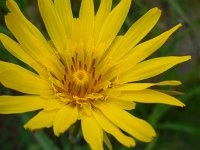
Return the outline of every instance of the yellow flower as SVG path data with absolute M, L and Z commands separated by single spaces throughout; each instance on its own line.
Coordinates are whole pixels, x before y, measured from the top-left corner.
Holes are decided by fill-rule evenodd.
M 82 0 L 79 16 L 79 18 L 74 18 L 72 13 L 70 0 L 38 0 L 39 8 L 42 17 L 51 40 L 46 40 L 39 30 L 29 21 L 23 15 L 14 0 L 7 0 L 7 6 L 10 11 L 5 17 L 5 21 L 8 28 L 13 34 L 17 41 L 13 40 L 4 34 L 0 34 L 0 40 L 7 50 L 13 55 L 34 69 L 34 73 L 17 65 L 7 62 L 0 61 L 0 82 L 6 87 L 26 94 L 22 96 L 0 96 L 0 114 L 7 114 L 20 113 L 37 110 L 41 111 L 25 124 L 25 128 L 35 130 L 45 128 L 53 127 L 54 133 L 58 136 L 66 131 L 72 125 L 79 120 L 81 121 L 81 126 L 84 138 L 93 150 L 103 150 L 103 143 L 107 138 L 106 133 L 113 135 L 119 142 L 128 147 L 135 146 L 135 141 L 132 137 L 145 142 L 150 142 L 156 134 L 153 128 L 145 121 L 135 117 L 125 110 L 135 109 L 135 102 L 144 103 L 163 103 L 182 107 L 185 105 L 175 98 L 155 90 L 149 89 L 153 86 L 159 86 L 168 85 L 175 86 L 181 83 L 178 81 L 165 81 L 157 83 L 139 83 L 138 81 L 153 77 L 162 73 L 177 64 L 181 63 L 190 59 L 190 56 L 185 56 L 179 57 L 173 56 L 144 60 L 162 46 L 172 33 L 176 31 L 181 25 L 178 25 L 158 36 L 148 41 L 138 44 L 149 32 L 153 28 L 162 13 L 158 8 L 154 8 L 149 11 L 135 23 L 130 28 L 124 35 L 117 35 L 126 17 L 130 7 L 131 0 L 121 0 L 117 6 L 111 10 L 112 0 L 102 0 L 97 12 L 95 15 L 93 0 Z M 123 133 L 126 132 L 130 137 Z

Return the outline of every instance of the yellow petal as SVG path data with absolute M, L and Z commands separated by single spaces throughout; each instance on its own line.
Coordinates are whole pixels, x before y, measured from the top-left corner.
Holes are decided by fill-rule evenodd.
M 170 56 L 168 57 L 163 57 L 151 59 L 140 63 L 136 65 L 128 72 L 122 74 L 119 78 L 119 82 L 121 83 L 132 82 L 147 79 L 153 77 L 162 73 L 166 71 L 174 66 L 178 64 L 186 61 L 192 58 L 190 57 L 192 56 L 184 56 L 180 57 Z
M 175 98 L 166 94 L 153 90 L 149 89 L 144 89 L 146 90 L 136 91 L 125 91 L 121 93 L 120 97 L 117 97 L 121 99 L 121 100 L 130 101 L 145 103 L 160 103 L 172 105 L 177 106 L 184 107 L 185 105 L 181 102 Z
M 65 27 L 66 34 L 68 38 L 71 38 L 72 26 L 73 17 L 71 5 L 70 0 L 54 0 L 55 7 L 63 24 L 64 24 L 64 29 Z
M 22 113 L 37 110 L 42 108 L 44 104 L 45 100 L 41 98 L 38 96 L 0 96 L 0 114 L 5 114 Z
M 6 24 L 9 29 L 13 34 L 19 42 L 23 47 L 23 49 L 26 49 L 29 55 L 37 59 L 42 62 L 41 59 L 41 57 L 39 57 L 37 52 L 39 52 L 39 51 L 36 50 L 39 50 L 39 48 L 41 53 L 42 51 L 43 54 L 43 51 L 40 50 L 42 49 L 43 49 L 42 46 L 38 47 L 36 46 L 41 45 L 39 39 L 37 39 L 34 36 L 25 25 L 22 21 L 21 23 L 19 16 L 18 16 L 15 14 L 7 14 L 9 15 L 5 16 L 5 20 Z
M 104 23 L 100 32 L 99 38 L 98 38 L 97 42 L 96 49 L 98 49 L 100 57 L 104 52 L 107 48 L 108 48 L 115 38 L 121 27 L 128 13 L 130 7 L 131 1 L 132 0 L 121 0 L 119 4 L 113 9 L 106 19 Z M 102 43 L 104 43 L 103 47 L 102 44 Z
M 55 118 L 53 125 L 54 132 L 56 136 L 58 136 L 66 131 L 70 126 L 76 122 L 78 116 L 78 112 L 77 107 L 65 106 L 63 108 L 59 110 Z
M 44 69 L 29 55 L 24 50 L 19 43 L 16 42 L 6 35 L 5 35 L 1 33 L 0 34 L 0 40 L 6 49 L 7 50 L 14 56 L 25 63 L 31 67 L 42 76 L 45 76 L 46 72 L 46 70 L 44 73 Z
M 52 127 L 55 116 L 57 112 L 58 111 L 40 111 L 40 112 L 27 122 L 24 126 L 25 129 L 36 130 L 44 128 L 48 128 Z
M 40 12 L 44 22 L 49 35 L 55 46 L 60 53 L 63 54 L 63 50 L 65 50 L 65 39 L 67 39 L 66 32 L 65 34 L 65 29 L 63 23 L 62 23 L 57 11 L 54 4 L 52 0 L 38 0 L 38 4 Z
M 111 10 L 112 4 L 112 0 L 101 0 L 101 2 L 99 8 L 95 17 L 95 28 L 94 35 L 95 43 L 100 33 L 102 26 L 104 22 Z
M 137 118 L 133 116 L 127 112 L 113 105 L 108 103 L 103 103 L 105 104 L 99 104 L 97 107 L 102 111 L 105 116 L 119 128 L 128 133 L 134 137 L 142 141 L 146 142 L 150 142 L 156 135 L 156 134 L 153 128 L 145 121 L 141 119 Z
M 77 42 L 75 43 L 79 43 L 81 41 L 81 37 L 83 37 L 81 27 L 81 22 L 79 18 L 74 18 L 72 22 L 72 41 Z
M 83 116 L 81 119 L 81 125 L 84 139 L 85 139 L 88 144 L 89 144 L 91 149 L 94 150 L 101 150 L 105 149 L 103 147 L 103 133 L 102 129 L 97 122 L 93 116 Z
M 106 73 L 104 69 L 104 72 L 101 73 L 105 73 L 101 75 L 103 75 L 102 80 L 102 86 L 104 82 L 105 83 L 112 80 L 112 79 L 116 77 L 116 75 L 119 75 L 121 71 L 122 68 L 126 66 L 126 64 L 122 61 L 118 61 L 117 63 L 112 66 L 109 66 L 109 63 L 107 64 L 105 68 L 108 67 L 109 67 L 106 71 Z M 98 72 L 100 72 L 99 69 Z
M 6 35 L 1 33 L 0 34 L 0 40 L 4 46 L 11 54 L 25 63 L 27 63 L 29 65 L 34 63 L 34 60 L 25 52 L 24 51 L 19 44 Z
M 81 23 L 82 32 L 83 36 L 82 38 L 85 43 L 87 43 L 89 39 L 91 39 L 93 37 L 94 29 L 94 5 L 93 0 L 83 0 L 81 6 L 79 16 Z
M 6 17 L 5 15 L 5 20 L 6 24 L 9 29 L 13 34 L 19 43 L 20 43 L 23 50 L 36 61 L 47 67 L 52 70 L 49 71 L 54 71 L 56 76 L 60 78 L 62 73 L 61 72 L 63 68 L 62 64 L 60 63 L 55 55 L 54 49 L 53 49 L 40 32 L 35 26 L 24 17 L 17 5 L 13 0 L 9 0 L 8 2 L 7 0 L 7 5 L 11 12 Z
M 5 21 L 9 29 L 13 34 L 21 45 L 24 50 L 26 50 L 26 53 L 33 58 L 38 62 L 45 66 L 50 68 L 51 69 L 55 69 L 54 72 L 56 72 L 56 75 L 60 73 L 60 67 L 62 70 L 62 66 L 56 57 L 54 51 L 53 53 L 52 49 L 44 38 L 43 38 L 35 32 L 35 35 L 31 29 L 32 26 L 27 26 L 26 24 L 21 17 L 15 14 L 11 13 L 10 13 L 5 17 Z
M 20 20 L 21 21 L 24 23 L 24 27 L 28 27 L 28 28 L 33 35 L 39 39 L 47 44 L 47 42 L 43 36 L 37 28 L 27 19 L 26 18 L 22 13 L 16 2 L 13 0 L 7 0 L 6 3 L 7 6 L 11 13 L 15 14 L 18 18 L 21 18 L 18 21 Z
M 181 24 L 179 24 L 177 25 L 171 29 L 154 38 L 150 40 L 140 44 L 135 47 L 130 51 L 129 55 L 126 55 L 124 60 L 125 64 L 130 64 L 120 70 L 123 71 L 121 72 L 126 71 L 132 69 L 136 63 L 140 62 L 152 54 L 161 47 L 174 32 L 181 27 Z
M 128 147 L 132 147 L 135 146 L 135 142 L 132 138 L 125 135 L 111 122 L 100 112 L 96 111 L 94 112 L 94 116 L 97 121 L 103 129 L 104 130 L 108 133 L 113 135 L 120 143 Z
M 155 83 L 155 85 L 159 85 L 164 86 L 164 85 L 177 86 L 183 84 L 179 81 L 175 80 L 172 80 L 168 81 L 164 81 L 157 83 Z
M 65 106 L 65 103 L 61 102 L 60 99 L 50 99 L 52 100 L 48 99 L 49 100 L 45 102 L 44 107 L 43 107 L 45 111 L 49 111 L 53 110 L 60 109 Z
M 33 36 L 41 42 L 43 43 L 43 47 L 45 47 L 47 48 L 43 49 L 44 54 L 48 54 L 51 49 L 50 48 L 47 41 L 46 40 L 38 29 L 28 20 L 25 17 L 21 12 L 18 6 L 14 0 L 9 0 L 7 1 L 6 2 L 7 6 L 10 11 L 13 15 L 12 19 L 8 20 L 6 19 L 9 17 L 5 17 L 5 20 L 7 25 L 9 29 L 10 30 L 12 31 L 14 35 L 16 35 L 15 32 L 17 30 L 21 31 L 19 27 L 13 26 L 14 25 L 15 25 L 15 22 L 21 22 L 23 27 L 21 28 L 27 29 L 32 35 Z M 36 52 L 38 50 L 38 52 L 42 53 L 41 49 L 42 47 L 39 48 L 39 49 L 35 49 Z M 25 38 L 29 38 L 31 37 L 27 37 Z M 29 42 L 33 42 L 32 40 Z M 16 27 L 15 28 L 15 29 L 12 28 Z M 32 46 L 31 44 L 30 46 Z M 27 41 L 28 43 L 28 40 Z
M 111 50 L 113 51 L 112 55 L 115 62 L 116 61 L 123 57 L 126 54 L 132 51 L 129 51 L 144 38 L 155 25 L 160 17 L 161 13 L 161 12 L 158 8 L 154 8 L 150 10 L 147 13 L 131 26 L 121 41 L 121 42 L 116 49 Z M 119 54 L 120 52 L 120 56 Z
M 11 11 L 9 12 L 12 12 L 19 15 L 21 18 L 22 16 L 24 20 L 25 18 L 23 14 L 22 14 L 20 9 L 17 4 L 14 0 L 7 0 L 6 3 L 7 8 Z
M 47 82 L 44 80 L 39 78 L 39 76 L 17 65 L 10 63 L 0 61 L 0 82 L 5 86 L 8 88 L 10 88 L 19 91 L 23 93 L 32 94 L 42 94 L 44 90 L 49 90 L 49 87 L 48 82 Z
M 116 87 L 116 90 L 127 91 L 138 91 L 146 89 L 150 87 L 158 85 L 156 86 L 163 86 L 167 85 L 174 86 L 180 85 L 181 83 L 180 81 L 172 80 L 170 81 L 164 81 L 156 83 L 131 83 L 123 84 L 120 86 Z
M 6 24 L 9 29 L 13 34 L 19 42 L 24 50 L 26 50 L 27 55 L 28 54 L 35 59 L 40 62 L 44 62 L 45 59 L 46 61 L 47 56 L 51 55 L 50 54 L 51 48 L 47 42 L 44 42 L 44 36 L 42 39 L 42 35 L 39 34 L 35 35 L 37 33 L 36 31 L 34 35 L 33 31 L 32 26 L 27 26 L 26 22 L 18 15 L 11 13 L 9 13 L 6 17 L 5 15 L 5 20 Z M 41 57 L 41 55 L 43 56 L 45 57 Z
M 115 98 L 111 97 L 113 98 L 108 97 L 107 102 L 111 104 L 116 105 L 116 106 L 126 110 L 130 110 L 135 109 L 136 104 L 134 102 L 128 101 L 123 101 L 120 99 Z

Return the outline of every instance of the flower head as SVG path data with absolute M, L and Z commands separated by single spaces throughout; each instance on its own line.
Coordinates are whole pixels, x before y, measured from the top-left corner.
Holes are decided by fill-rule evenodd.
M 113 135 L 119 142 L 128 147 L 135 145 L 135 141 L 132 137 L 145 142 L 150 142 L 156 134 L 153 128 L 145 121 L 131 115 L 126 110 L 134 109 L 136 102 L 143 103 L 163 103 L 182 107 L 185 105 L 175 98 L 161 92 L 151 89 L 154 86 L 174 85 L 179 85 L 180 81 L 164 81 L 157 83 L 140 83 L 139 81 L 153 77 L 162 73 L 174 66 L 190 59 L 190 56 L 175 57 L 177 56 L 161 57 L 148 60 L 144 60 L 161 47 L 173 32 L 174 32 L 182 25 L 178 25 L 158 36 L 148 41 L 138 44 L 154 26 L 160 17 L 161 12 L 158 8 L 154 8 L 149 11 L 135 23 L 130 28 L 124 35 L 117 35 L 128 13 L 131 4 L 131 0 L 121 0 L 117 6 L 111 10 L 112 0 L 101 0 L 99 8 L 95 15 L 93 0 L 82 0 L 79 16 L 79 18 L 74 18 L 72 13 L 70 0 L 38 0 L 39 9 L 50 38 L 50 40 L 46 40 L 39 30 L 29 21 L 23 15 L 14 0 L 7 0 L 7 6 L 10 11 L 5 17 L 5 21 L 8 28 L 16 38 L 16 41 L 1 33 L 0 38 L 1 42 L 10 53 L 34 69 L 34 73 L 24 68 L 12 63 L 0 61 L 0 82 L 6 87 L 26 94 L 22 96 L 0 96 L 0 113 L 5 114 L 20 113 L 37 110 L 40 110 L 38 114 L 25 124 L 25 128 L 32 130 L 53 127 L 54 133 L 58 136 L 63 133 L 80 119 L 83 136 L 92 149 L 97 150 L 103 150 L 103 143 L 107 133 Z

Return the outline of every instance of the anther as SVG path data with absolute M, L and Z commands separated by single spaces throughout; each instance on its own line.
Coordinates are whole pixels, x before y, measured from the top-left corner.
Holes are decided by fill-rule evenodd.
M 95 80 L 94 86 L 98 85 L 97 84 L 97 80 Z
M 72 57 L 72 61 L 75 66 L 75 61 L 74 57 Z
M 63 79 L 61 82 L 63 85 L 65 83 Z
M 84 70 L 87 71 L 87 66 L 88 65 L 84 64 Z
M 90 69 L 89 73 L 90 72 L 91 73 L 94 67 L 95 63 L 95 59 L 93 59 Z
M 74 72 L 75 71 L 73 65 L 71 65 L 71 71 Z
M 68 70 L 69 69 L 65 68 L 65 71 L 68 75 Z
M 93 67 L 92 77 L 94 78 L 95 76 L 95 67 Z
M 82 64 L 80 60 L 79 63 L 79 68 L 82 68 Z
M 64 76 L 64 80 L 66 81 L 67 80 L 66 77 L 66 73 Z
M 102 75 L 99 75 L 98 81 L 100 81 L 102 77 Z

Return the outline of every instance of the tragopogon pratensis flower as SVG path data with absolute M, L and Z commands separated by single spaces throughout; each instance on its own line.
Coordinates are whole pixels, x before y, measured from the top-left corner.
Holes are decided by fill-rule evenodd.
M 131 4 L 131 0 L 121 0 L 117 6 L 111 10 L 112 0 L 102 0 L 96 14 L 94 8 L 93 0 L 83 0 L 80 9 L 79 18 L 74 18 L 72 13 L 70 0 L 38 0 L 39 8 L 40 12 L 50 38 L 50 40 L 45 39 L 39 30 L 29 21 L 23 15 L 14 0 L 7 0 L 7 6 L 10 11 L 5 17 L 5 21 L 8 28 L 16 38 L 16 42 L 4 34 L 0 34 L 0 39 L 5 48 L 13 55 L 31 67 L 34 71 L 32 72 L 18 65 L 8 62 L 0 61 L 0 82 L 6 87 L 24 93 L 22 96 L 0 96 L 0 114 L 13 114 L 39 110 L 39 113 L 23 126 L 27 129 L 34 130 L 53 127 L 54 134 L 58 136 L 63 133 L 71 126 L 80 120 L 83 137 L 93 150 L 103 150 L 103 141 L 106 141 L 108 133 L 112 135 L 122 144 L 128 147 L 135 146 L 135 140 L 131 137 L 146 142 L 150 142 L 156 135 L 154 129 L 145 121 L 133 116 L 125 110 L 134 110 L 136 102 L 141 103 L 163 103 L 182 107 L 185 105 L 175 98 L 156 90 L 150 89 L 154 86 L 161 86 L 168 85 L 175 86 L 181 83 L 178 81 L 164 81 L 157 83 L 140 83 L 139 81 L 159 75 L 175 65 L 189 60 L 190 56 L 177 57 L 177 56 L 162 57 L 146 60 L 145 59 L 161 47 L 170 36 L 174 32 L 181 26 L 180 24 L 158 36 L 148 41 L 138 44 L 150 31 L 159 19 L 161 12 L 158 8 L 154 8 L 149 11 L 141 18 L 131 26 L 129 30 L 123 35 L 117 35 L 127 15 Z

